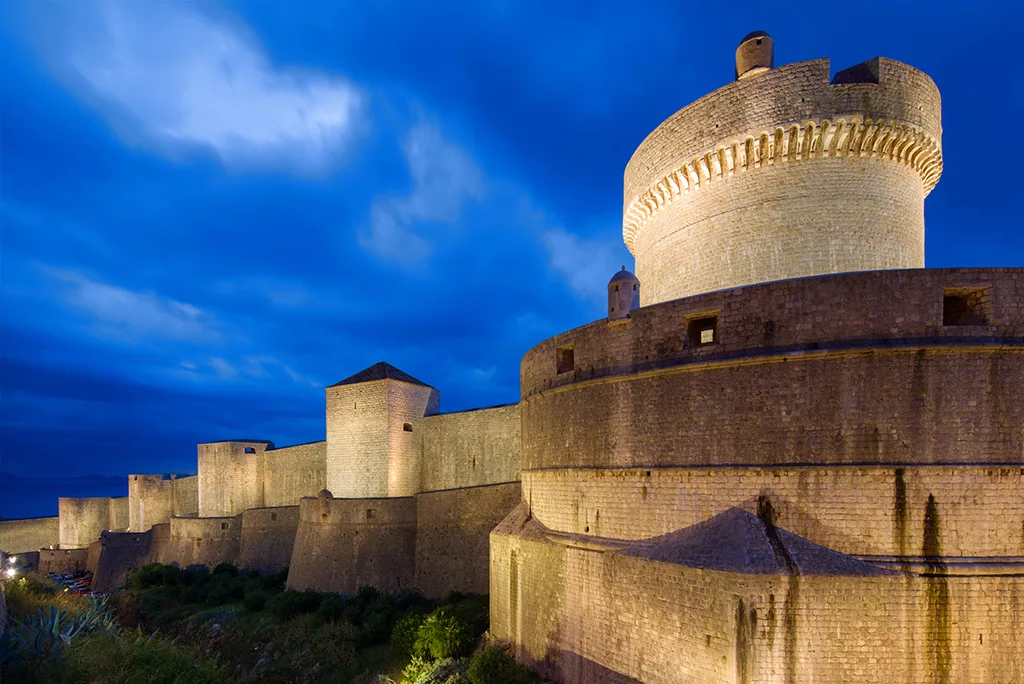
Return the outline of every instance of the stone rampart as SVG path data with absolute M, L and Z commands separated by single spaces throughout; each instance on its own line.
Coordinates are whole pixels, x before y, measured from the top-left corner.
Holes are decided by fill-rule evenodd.
M 519 479 L 521 448 L 519 404 L 514 405 L 429 416 L 416 421 L 413 426 L 422 464 L 420 492 L 511 482 Z
M 415 587 L 428 597 L 442 597 L 453 590 L 468 594 L 486 594 L 489 590 L 489 533 L 520 502 L 521 490 L 519 482 L 424 493 L 417 495 L 416 553 L 415 560 Z
M 71 573 L 84 572 L 87 567 L 89 554 L 88 547 L 69 549 L 40 549 L 37 569 L 41 574 L 52 573 Z
M 175 478 L 172 482 L 173 506 L 173 515 L 178 516 L 198 516 L 199 510 L 199 505 L 198 488 L 199 480 L 198 475 L 192 476 Z
M 105 530 L 126 530 L 129 524 L 128 497 L 97 497 L 93 498 L 58 498 L 59 522 L 59 546 L 64 549 L 85 549 L 93 542 L 99 539 L 101 533 Z
M 241 526 L 241 516 L 228 517 L 192 518 L 175 517 L 170 520 L 170 533 L 164 558 L 161 562 L 186 567 L 193 564 L 200 564 L 212 567 L 223 562 L 235 563 L 239 555 Z
M 154 524 L 168 522 L 174 511 L 173 480 L 162 475 L 130 474 L 128 478 L 129 520 L 129 531 L 136 532 L 146 531 Z
M 992 463 L 1024 463 L 1024 269 L 944 269 L 837 275 L 718 292 L 639 309 L 626 324 L 599 321 L 547 340 L 528 352 L 522 362 L 523 471 L 570 467 L 631 468 L 705 465 Z M 975 298 L 983 324 L 952 324 L 949 301 Z M 574 368 L 558 373 L 560 349 L 570 349 Z M 699 334 L 704 327 L 713 327 L 713 342 L 702 345 Z
M 313 443 L 267 450 L 264 454 L 263 505 L 267 507 L 288 506 L 297 506 L 300 499 L 307 496 L 315 496 L 326 484 L 326 441 Z
M 510 534 L 501 529 L 492 535 L 491 633 L 496 639 L 516 642 L 520 657 L 557 682 L 571 683 L 602 681 L 660 683 L 688 682 L 877 682 L 880 671 L 892 682 L 1018 681 L 1024 673 L 1022 633 L 1013 617 L 1024 607 L 1024 579 L 1019 576 L 948 577 L 737 574 L 647 560 L 550 541 L 534 533 Z
M 287 586 L 291 589 L 313 589 L 346 593 L 353 593 L 363 586 L 372 586 L 385 591 L 411 588 L 415 579 L 416 501 L 414 497 L 359 499 L 335 499 L 322 496 L 315 498 L 303 498 L 300 504 L 300 519 L 290 566 Z
M 845 72 L 830 83 L 829 59 L 785 65 L 727 85 L 685 107 L 661 124 L 640 144 L 626 168 L 624 186 L 623 237 L 636 259 L 636 273 L 642 282 L 641 297 L 645 305 L 717 289 L 817 274 L 892 268 L 917 268 L 924 265 L 923 198 L 937 182 L 942 169 L 939 90 L 928 76 L 910 66 L 879 57 Z
M 152 535 L 151 531 L 139 532 L 104 532 L 99 541 L 90 546 L 90 564 L 94 561 L 92 587 L 94 591 L 111 592 L 123 585 L 128 574 L 155 560 L 151 543 Z
M 0 520 L 0 549 L 10 554 L 22 553 L 32 551 L 36 551 L 44 547 L 55 546 L 59 545 L 59 517 L 48 517 L 6 520 Z
M 755 514 L 765 498 L 773 504 L 777 524 L 822 546 L 856 556 L 919 557 L 927 554 L 921 534 L 929 509 L 940 522 L 936 524 L 936 539 L 946 555 L 965 563 L 990 563 L 999 558 L 1024 559 L 1024 466 L 919 466 L 891 467 L 830 465 L 781 468 L 753 467 L 618 469 L 559 469 L 524 473 L 523 500 L 532 501 L 531 511 L 536 520 L 553 531 L 625 540 L 642 540 L 657 537 L 701 522 L 736 506 Z
M 246 510 L 241 516 L 240 550 L 236 565 L 263 573 L 276 572 L 289 566 L 299 522 L 299 505 Z
M 257 508 L 263 506 L 263 476 L 264 450 L 274 447 L 271 443 L 262 441 L 243 441 L 239 440 L 204 444 L 198 445 L 198 510 L 201 518 L 235 516 L 249 508 Z

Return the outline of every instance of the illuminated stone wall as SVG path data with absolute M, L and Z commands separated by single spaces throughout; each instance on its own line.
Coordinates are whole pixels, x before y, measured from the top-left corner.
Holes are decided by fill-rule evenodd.
M 59 516 L 10 520 L 0 520 L 0 549 L 12 554 L 36 551 L 44 547 L 55 546 L 59 543 Z
M 896 268 L 918 268 L 924 265 L 924 197 L 937 182 L 942 168 L 939 90 L 928 76 L 910 66 L 880 57 L 844 74 L 831 84 L 829 59 L 786 65 L 728 84 L 677 112 L 652 132 L 637 149 L 626 168 L 624 183 L 623 236 L 635 258 L 644 306 L 704 292 L 769 281 L 831 273 Z
M 261 573 L 276 572 L 289 566 L 299 520 L 299 506 L 293 505 L 248 510 L 242 513 L 239 556 L 235 562 L 239 567 L 255 570 Z
M 300 499 L 305 496 L 314 496 L 326 485 L 326 441 L 313 443 L 267 450 L 264 454 L 263 505 L 268 507 L 283 506 L 297 506 Z
M 198 505 L 200 517 L 215 517 L 234 516 L 249 508 L 257 508 L 263 506 L 263 474 L 264 452 L 271 444 L 259 441 L 232 441 L 198 445 Z
M 414 423 L 416 441 L 421 453 L 422 466 L 420 491 L 430 491 L 518 481 L 520 472 L 520 413 L 517 405 L 428 416 Z
M 61 549 L 87 549 L 90 544 L 98 539 L 104 530 L 127 530 L 129 522 L 128 497 L 98 497 L 94 498 L 58 498 L 59 522 L 59 544 Z

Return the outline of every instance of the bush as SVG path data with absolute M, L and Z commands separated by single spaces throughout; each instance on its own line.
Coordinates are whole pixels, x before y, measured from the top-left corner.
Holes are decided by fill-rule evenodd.
M 163 565 L 161 569 L 161 581 L 163 585 L 168 586 L 178 585 L 182 584 L 182 577 L 183 573 L 181 569 L 173 565 Z
M 403 670 L 402 681 L 408 684 L 470 684 L 465 674 L 469 663 L 469 659 L 452 659 L 448 658 L 430 662 L 414 657 L 407 667 Z
M 399 620 L 392 631 L 391 640 L 392 645 L 396 652 L 402 656 L 407 657 L 415 655 L 415 647 L 418 636 L 418 631 L 426 616 L 422 613 L 411 613 Z
M 84 681 L 100 683 L 143 682 L 150 684 L 214 684 L 223 681 L 221 674 L 213 663 L 199 659 L 193 654 L 165 641 L 137 634 L 133 637 L 114 638 L 102 636 L 92 636 L 75 643 L 66 653 L 63 676 L 51 681 Z
M 489 645 L 476 653 L 472 658 L 466 673 L 471 684 L 530 684 L 536 680 L 533 674 L 529 669 L 515 661 L 504 648 L 496 645 Z
M 261 611 L 266 607 L 269 599 L 267 592 L 260 590 L 255 591 L 251 591 L 245 594 L 243 603 L 246 609 L 256 612 Z
M 221 583 L 217 583 L 212 585 L 206 597 L 205 605 L 214 606 L 218 606 L 223 605 L 232 601 L 232 593 L 229 585 Z
M 323 598 L 316 613 L 326 622 L 336 622 L 343 619 L 344 612 L 346 605 L 346 600 L 341 596 L 337 594 L 331 594 Z
M 299 592 L 293 591 L 286 591 L 271 599 L 268 605 L 270 612 L 281 621 L 287 621 L 301 614 L 315 612 L 320 604 L 321 596 L 318 592 L 308 591 Z
M 443 607 L 435 610 L 426 617 L 418 629 L 416 643 L 414 648 L 417 652 L 425 654 L 434 659 L 458 658 L 469 653 L 475 641 L 466 623 L 449 607 Z
M 164 566 L 159 563 L 150 563 L 144 565 L 131 575 L 128 581 L 129 588 L 135 590 L 141 590 L 153 587 L 160 586 L 164 583 Z
M 224 575 L 231 577 L 237 577 L 239 574 L 239 569 L 229 562 L 222 562 L 215 567 L 212 572 L 213 576 Z
M 286 568 L 276 573 L 269 573 L 259 578 L 262 583 L 264 588 L 270 590 L 283 589 L 287 580 L 288 572 L 288 568 Z

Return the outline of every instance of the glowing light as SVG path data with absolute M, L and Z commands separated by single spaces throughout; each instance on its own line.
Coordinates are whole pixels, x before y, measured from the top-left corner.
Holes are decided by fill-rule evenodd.
M 8 568 L 6 571 L 6 575 L 9 577 L 13 577 L 16 573 L 16 569 L 12 568 Z
M 9 559 L 10 563 L 13 564 L 17 562 L 17 557 L 15 556 L 10 556 Z

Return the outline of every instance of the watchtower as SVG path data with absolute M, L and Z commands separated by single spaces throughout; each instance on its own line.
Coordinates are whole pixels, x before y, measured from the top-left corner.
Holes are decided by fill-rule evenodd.
M 841 272 L 924 267 L 924 198 L 937 183 L 942 170 L 939 90 L 926 74 L 900 62 L 879 57 L 840 72 L 831 80 L 828 58 L 774 67 L 773 42 L 763 31 L 745 37 L 736 54 L 737 80 L 703 97 L 668 118 L 640 144 L 626 167 L 624 182 L 623 238 L 636 260 L 636 275 L 644 285 L 641 301 L 643 306 L 705 292 L 768 281 Z

